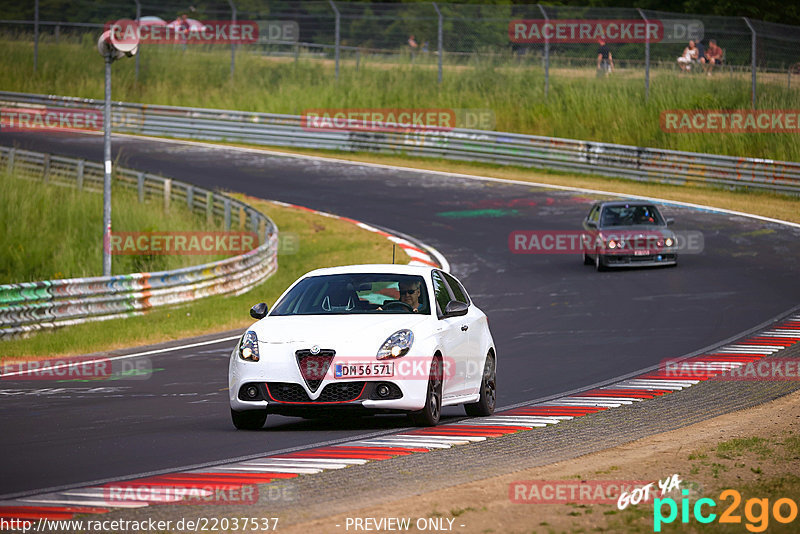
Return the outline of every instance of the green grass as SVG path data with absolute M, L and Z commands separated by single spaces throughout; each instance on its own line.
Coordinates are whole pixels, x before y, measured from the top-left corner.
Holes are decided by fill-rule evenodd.
M 272 277 L 243 295 L 235 296 L 214 296 L 181 306 L 154 310 L 144 316 L 124 319 L 83 324 L 34 335 L 30 338 L 3 341 L 0 360 L 36 356 L 68 355 L 115 349 L 176 339 L 229 329 L 244 328 L 253 322 L 249 315 L 249 307 L 258 302 L 267 302 L 271 307 L 279 295 L 301 275 L 316 268 L 339 265 L 365 263 L 391 263 L 392 251 L 391 243 L 377 234 L 363 230 L 350 223 L 308 213 L 297 209 L 281 207 L 265 201 L 236 195 L 271 217 L 284 235 L 295 235 L 297 244 L 296 253 L 279 255 L 279 269 Z M 408 263 L 409 257 L 398 248 L 396 263 Z
M 0 284 L 66 278 L 96 276 L 102 275 L 102 221 L 103 194 L 79 191 L 73 188 L 33 181 L 0 171 L 0 220 L 5 221 L 4 230 L 0 238 Z M 207 223 L 205 216 L 193 213 L 182 204 L 172 204 L 168 213 L 164 213 L 162 200 L 150 199 L 140 205 L 136 192 L 115 187 L 112 192 L 112 230 L 116 232 L 193 231 L 220 231 L 225 229 L 220 221 Z M 112 260 L 112 274 L 120 274 L 166 270 L 223 259 L 226 256 L 176 255 L 113 255 Z
M 795 134 L 667 134 L 660 129 L 660 112 L 673 109 L 745 109 L 750 107 L 750 79 L 744 76 L 680 76 L 669 70 L 653 70 L 650 101 L 645 101 L 642 74 L 621 71 L 608 78 L 595 78 L 593 69 L 555 68 L 551 71 L 549 98 L 543 99 L 543 71 L 534 62 L 518 66 L 503 60 L 482 60 L 459 66 L 447 66 L 442 86 L 436 83 L 436 70 L 430 66 L 399 62 L 391 64 L 362 61 L 358 72 L 350 60 L 343 63 L 339 81 L 334 81 L 331 61 L 304 59 L 298 62 L 246 53 L 238 53 L 234 80 L 229 78 L 230 50 L 222 46 L 205 52 L 193 49 L 183 52 L 178 47 L 151 45 L 142 48 L 140 81 L 134 81 L 134 60 L 127 59 L 114 63 L 113 99 L 147 103 L 299 114 L 308 108 L 379 107 L 489 109 L 496 114 L 496 130 L 704 152 L 800 161 L 800 147 Z M 41 43 L 38 73 L 32 74 L 32 44 L 5 40 L 0 61 L 6 90 L 103 98 L 103 64 L 95 49 L 94 40 L 87 37 L 81 43 Z M 784 82 L 759 84 L 759 107 L 763 109 L 795 109 L 800 89 L 787 89 Z

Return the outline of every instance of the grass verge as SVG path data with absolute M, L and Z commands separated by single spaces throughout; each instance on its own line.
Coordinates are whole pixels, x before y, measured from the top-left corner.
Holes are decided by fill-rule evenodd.
M 282 292 L 301 275 L 316 268 L 348 264 L 371 263 L 391 263 L 392 251 L 391 243 L 377 234 L 361 229 L 350 223 L 313 214 L 298 209 L 279 206 L 267 201 L 234 194 L 269 216 L 277 223 L 281 234 L 295 236 L 296 252 L 289 254 L 279 254 L 279 269 L 273 276 L 243 295 L 235 296 L 214 296 L 180 306 L 154 310 L 141 317 L 83 324 L 34 335 L 29 338 L 2 342 L 1 360 L 71 355 L 143 345 L 236 328 L 244 328 L 253 322 L 247 310 L 257 302 L 267 302 L 271 307 Z M 401 249 L 397 249 L 396 263 L 406 263 L 411 260 Z
M 82 192 L 70 187 L 43 183 L 0 172 L 0 220 L 5 221 L 5 230 L 0 239 L 0 284 L 67 278 L 98 276 L 102 273 L 102 239 L 103 195 L 90 192 Z M 122 188 L 113 188 L 112 199 L 113 232 L 128 232 L 224 231 L 222 220 L 208 222 L 205 216 L 194 213 L 183 204 L 173 203 L 168 213 L 164 213 L 162 201 L 151 198 L 140 204 L 136 193 Z M 222 255 L 114 255 L 112 259 L 112 275 L 173 269 L 215 261 L 227 257 Z
M 593 69 L 552 69 L 548 97 L 544 98 L 544 72 L 537 62 L 512 63 L 495 57 L 472 62 L 467 66 L 447 65 L 442 84 L 437 83 L 437 71 L 430 66 L 399 62 L 391 65 L 364 60 L 357 69 L 351 61 L 342 63 L 339 79 L 334 81 L 334 65 L 329 61 L 303 60 L 296 63 L 241 50 L 237 56 L 235 77 L 230 78 L 230 49 L 222 46 L 206 50 L 151 45 L 142 47 L 139 80 L 135 78 L 135 61 L 118 61 L 113 68 L 114 99 L 143 103 L 296 114 L 312 108 L 431 108 L 491 110 L 496 118 L 496 130 L 700 152 L 800 161 L 800 147 L 794 133 L 667 133 L 661 129 L 661 112 L 668 110 L 750 109 L 750 81 L 745 76 L 680 76 L 670 71 L 654 70 L 649 100 L 645 100 L 643 78 L 622 72 L 608 78 L 595 78 Z M 5 90 L 103 98 L 103 63 L 98 59 L 95 41 L 87 34 L 80 43 L 40 43 L 38 72 L 32 74 L 33 44 L 5 39 L 0 60 Z M 798 89 L 775 83 L 761 83 L 758 89 L 759 109 L 788 110 L 796 107 Z

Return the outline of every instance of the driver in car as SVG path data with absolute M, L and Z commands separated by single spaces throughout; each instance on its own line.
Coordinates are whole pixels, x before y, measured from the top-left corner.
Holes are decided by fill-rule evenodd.
M 421 307 L 419 300 L 421 292 L 420 281 L 414 282 L 400 282 L 399 287 L 400 301 L 410 306 L 414 312 L 418 312 Z

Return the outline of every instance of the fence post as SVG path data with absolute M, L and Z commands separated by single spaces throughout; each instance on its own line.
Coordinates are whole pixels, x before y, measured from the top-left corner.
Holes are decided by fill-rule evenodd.
M 544 95 L 546 101 L 549 91 L 549 37 L 545 36 L 544 69 L 545 67 L 545 78 Z M 544 8 L 541 4 L 537 4 L 546 21 L 549 21 L 549 18 Z
M 231 204 L 230 199 L 226 197 L 224 200 L 224 226 L 226 231 L 229 231 L 231 227 Z
M 33 69 L 36 73 L 38 64 L 38 55 L 39 33 L 39 0 L 35 0 L 35 4 L 34 9 L 35 9 L 34 18 L 34 58 Z
M 77 189 L 81 192 L 83 188 L 84 176 L 84 172 L 85 160 L 79 159 L 77 162 L 76 175 L 76 179 Z
M 213 220 L 213 209 L 214 199 L 212 191 L 208 191 L 206 198 L 206 219 L 208 224 L 211 224 Z
M 7 172 L 10 176 L 13 173 L 15 164 L 15 157 L 16 149 L 14 148 L 10 148 L 8 156 L 7 167 Z
M 138 82 L 140 66 L 141 44 L 138 47 L 135 60 L 135 81 Z M 136 21 L 138 25 L 141 15 L 141 7 L 140 0 L 134 0 L 136 7 Z
M 193 186 L 188 184 L 186 192 L 188 209 L 193 212 L 193 195 L 194 197 L 193 190 Z
M 340 13 L 338 9 L 332 0 L 327 0 L 334 11 L 335 15 L 335 77 L 337 81 L 339 78 L 340 52 Z
M 163 204 L 163 208 L 165 213 L 169 213 L 171 194 L 171 184 L 172 180 L 167 177 L 164 181 Z
M 650 55 L 649 22 L 641 8 L 636 8 L 642 18 L 645 22 L 645 96 L 646 100 L 649 100 L 650 76 Z
M 56 24 L 54 32 L 54 35 L 56 44 L 60 43 L 59 42 L 60 32 L 60 24 Z
M 299 44 L 296 43 L 294 49 L 294 58 L 295 64 L 297 64 L 299 60 Z
M 360 48 L 358 49 L 356 49 L 356 72 L 360 71 L 359 70 L 360 62 Z
M 139 172 L 137 176 L 137 181 L 138 203 L 144 203 L 145 197 L 145 172 Z
M 46 184 L 49 182 L 50 168 L 50 161 L 51 155 L 48 153 L 44 154 L 43 163 L 43 180 Z
M 751 34 L 751 86 L 752 84 L 751 93 L 751 106 L 754 110 L 756 107 L 756 97 L 757 99 L 756 90 L 756 53 L 757 49 L 756 38 L 757 36 L 754 28 L 747 17 L 742 17 L 750 30 Z
M 231 55 L 230 74 L 232 80 L 234 76 L 235 66 L 235 61 L 236 45 L 232 39 L 231 46 Z M 233 0 L 228 0 L 228 3 L 231 8 L 232 14 L 232 26 L 236 26 L 237 16 L 237 10 Z
M 441 84 L 443 77 L 443 16 L 435 1 L 433 5 L 437 13 L 438 19 L 438 29 L 437 33 L 438 39 L 438 45 L 437 49 L 438 55 L 438 83 Z

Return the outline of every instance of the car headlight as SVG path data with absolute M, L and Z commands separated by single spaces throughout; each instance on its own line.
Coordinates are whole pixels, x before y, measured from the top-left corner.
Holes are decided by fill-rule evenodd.
M 607 244 L 607 248 L 611 249 L 615 249 L 617 247 L 617 243 L 615 240 L 611 239 L 612 240 L 609 240 Z
M 256 362 L 259 361 L 259 356 L 258 341 L 256 333 L 253 331 L 247 331 L 241 339 L 239 344 L 238 353 L 240 358 L 244 360 Z
M 667 237 L 664 242 L 667 247 L 671 247 L 674 245 L 674 241 L 671 237 Z
M 376 355 L 377 360 L 397 358 L 401 357 L 408 353 L 414 341 L 414 336 L 412 331 L 408 329 L 402 329 L 394 333 L 386 339 Z

